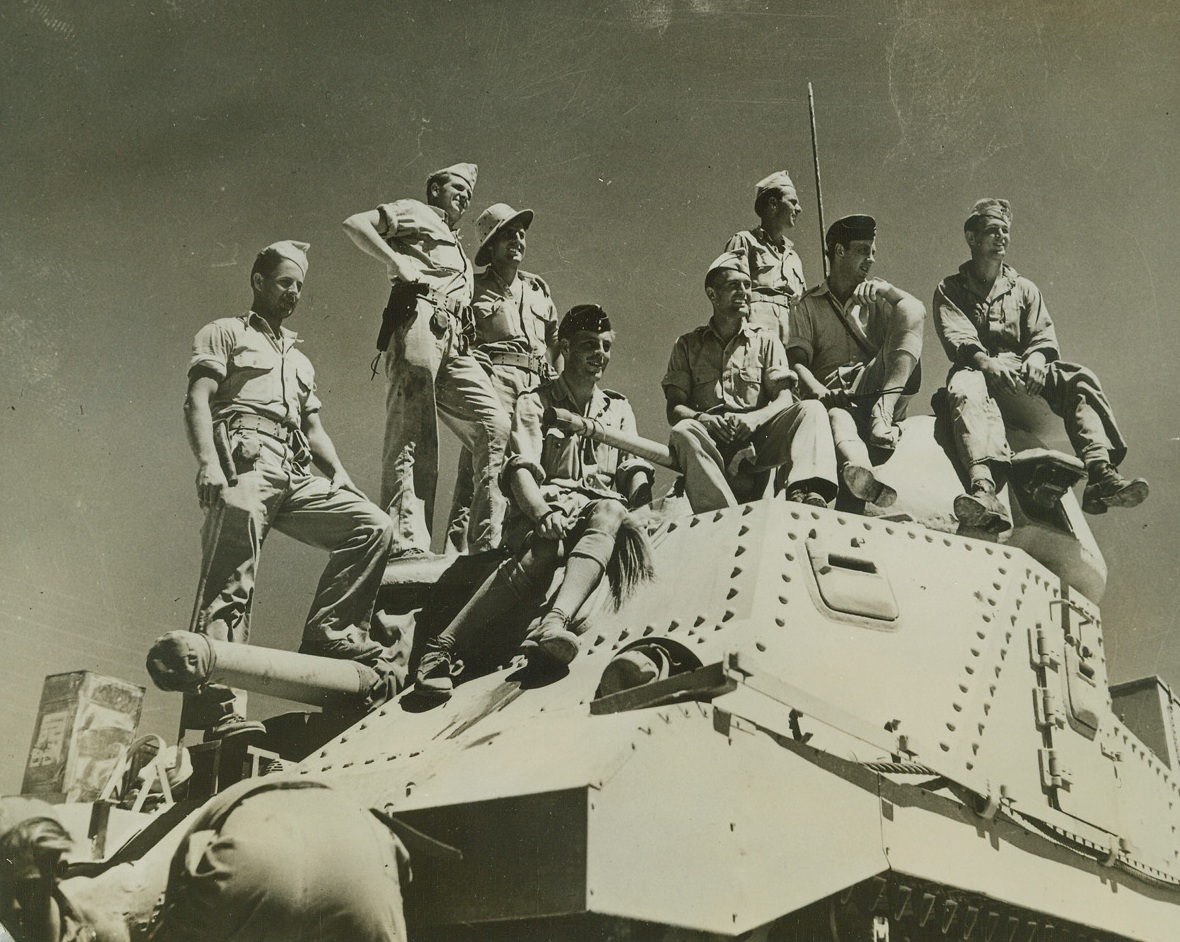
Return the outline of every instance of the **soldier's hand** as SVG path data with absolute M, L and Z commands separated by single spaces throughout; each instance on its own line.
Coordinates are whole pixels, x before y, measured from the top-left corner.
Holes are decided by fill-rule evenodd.
M 1020 363 L 1019 359 L 1010 354 L 1002 354 L 996 357 L 989 357 L 981 369 L 987 378 L 990 387 L 1014 391 L 1020 381 Z
M 855 287 L 852 293 L 852 299 L 862 304 L 870 303 L 894 290 L 894 286 L 882 279 L 875 278 L 866 280 Z
M 536 531 L 537 535 L 544 539 L 557 540 L 563 538 L 573 523 L 561 509 L 552 509 L 537 523 Z
M 214 463 L 210 465 L 201 465 L 196 476 L 196 486 L 198 499 L 202 508 L 208 508 L 214 505 L 221 497 L 222 493 L 229 484 L 219 464 Z
M 703 413 L 698 416 L 697 420 L 706 430 L 714 441 L 722 443 L 729 443 L 733 437 L 733 429 L 728 421 L 728 417 L 712 413 Z
M 740 413 L 731 413 L 728 417 L 732 431 L 731 441 L 738 443 L 743 443 L 749 440 L 758 429 L 759 423 L 748 414 Z
M 340 469 L 333 474 L 330 483 L 330 488 L 329 493 L 333 494 L 341 490 L 346 490 L 365 500 L 368 500 L 367 496 L 354 484 L 349 474 L 344 469 Z
M 847 408 L 850 404 L 850 402 L 847 391 L 843 389 L 831 389 L 821 395 L 819 401 L 823 404 L 825 408 Z
M 1033 352 L 1027 356 L 1022 365 L 1020 374 L 1026 391 L 1031 395 L 1040 395 L 1044 388 L 1047 377 L 1047 365 L 1044 355 L 1039 352 Z

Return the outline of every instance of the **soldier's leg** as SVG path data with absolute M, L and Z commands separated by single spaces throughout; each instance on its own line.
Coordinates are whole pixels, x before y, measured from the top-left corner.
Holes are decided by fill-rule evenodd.
M 1126 445 L 1120 434 L 1110 405 L 1095 374 L 1086 368 L 1073 364 L 1054 362 L 1049 365 L 1047 381 L 1042 394 L 1054 413 L 1063 418 L 1066 431 L 1075 452 L 1087 467 L 1088 482 L 1083 494 L 1082 507 L 1087 513 L 1102 514 L 1110 507 L 1133 507 L 1143 502 L 1149 494 L 1148 482 L 1141 478 L 1131 480 L 1123 477 L 1117 469 L 1126 453 Z
M 461 451 L 447 533 L 447 545 L 461 553 L 467 551 L 471 506 L 474 494 L 474 466 L 471 451 L 465 447 Z M 508 415 L 512 414 L 516 400 L 520 393 L 537 385 L 537 374 L 521 368 L 503 365 L 493 365 L 490 374 L 492 385 Z
M 504 464 L 510 419 L 487 374 L 473 356 L 466 355 L 448 355 L 440 368 L 435 388 L 439 412 L 444 421 L 472 453 L 474 483 L 468 539 L 469 552 L 482 552 L 499 546 L 506 503 L 497 481 Z
M 593 500 L 583 508 L 578 524 L 566 538 L 568 554 L 562 582 L 549 609 L 530 638 L 546 659 L 567 665 L 578 653 L 577 634 L 569 629 L 570 623 L 601 581 L 615 549 L 616 540 L 627 514 L 627 508 L 619 501 L 612 499 Z
M 438 471 L 438 437 L 434 382 L 440 360 L 440 346 L 446 339 L 437 337 L 430 327 L 434 309 L 426 299 L 418 299 L 415 316 L 395 332 L 388 352 L 383 355 L 386 380 L 386 421 L 382 465 L 381 507 L 387 510 L 394 525 L 393 555 L 429 551 Z
M 446 547 L 459 553 L 466 553 L 472 501 L 474 493 L 474 471 L 471 451 L 464 446 L 460 452 L 446 537 Z
M 289 492 L 273 522 L 273 528 L 299 541 L 328 551 L 330 555 L 311 604 L 303 636 L 306 652 L 349 657 L 350 645 L 369 646 L 369 629 L 377 594 L 388 557 L 393 533 L 390 518 L 373 503 L 346 489 L 334 490 L 326 479 L 308 473 L 293 478 Z
M 286 478 L 281 459 L 263 436 L 242 433 L 234 436 L 233 449 L 238 481 L 224 490 L 218 504 L 208 510 L 202 530 L 202 592 L 198 602 L 195 630 L 217 640 L 248 644 L 257 565 L 262 547 L 285 490 Z M 216 684 L 206 685 L 199 694 L 185 694 L 184 723 L 188 728 L 213 727 L 233 716 L 246 716 L 247 692 Z
M 817 494 L 829 501 L 836 496 L 836 457 L 831 428 L 826 408 L 817 400 L 803 400 L 796 402 L 758 430 L 753 439 L 757 457 L 756 468 L 786 467 L 786 491 L 803 491 Z
M 704 427 L 694 419 L 685 419 L 673 426 L 669 440 L 669 446 L 684 477 L 684 490 L 694 513 L 701 513 L 729 506 L 736 506 L 738 502 L 725 476 L 724 459 Z
M 847 489 L 855 498 L 884 508 L 892 505 L 896 500 L 897 495 L 895 490 L 877 479 L 868 451 L 856 419 L 847 409 L 835 407 L 827 411 L 840 475 Z
M 1011 527 L 1011 520 L 1006 509 L 996 495 L 1004 480 L 1011 456 L 1003 421 L 998 405 L 988 391 L 984 374 L 974 369 L 961 369 L 953 373 L 947 383 L 947 401 L 951 416 L 957 457 L 969 480 L 969 490 L 955 499 L 954 512 L 962 526 L 992 532 L 1003 532 Z
M 951 419 L 957 457 L 969 480 L 990 481 L 999 487 L 1004 482 L 994 480 L 1009 464 L 1011 455 L 1000 410 L 988 390 L 984 374 L 974 369 L 959 369 L 952 374 L 947 383 L 947 401 Z

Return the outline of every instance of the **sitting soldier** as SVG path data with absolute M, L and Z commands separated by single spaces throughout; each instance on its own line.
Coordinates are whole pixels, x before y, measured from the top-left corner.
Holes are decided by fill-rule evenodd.
M 790 390 L 794 380 L 781 342 L 774 333 L 756 328 L 749 322 L 751 285 L 745 253 L 726 252 L 709 265 L 704 286 L 714 311 L 708 323 L 680 337 L 675 343 L 663 381 L 668 422 L 673 426 L 669 445 L 684 475 L 684 490 L 694 514 L 736 505 L 741 500 L 755 499 L 766 472 L 775 469 L 784 479 L 787 499 L 824 507 L 836 494 L 836 461 L 830 427 L 824 406 L 817 400 L 797 401 Z M 743 463 L 753 469 L 754 477 L 741 470 Z
M 853 496 L 885 508 L 897 498 L 894 490 L 876 480 L 865 442 L 890 451 L 895 447 L 910 397 L 918 391 L 925 308 L 911 295 L 880 279 L 868 277 L 875 259 L 876 221 L 869 215 L 851 215 L 832 223 L 824 237 L 831 270 L 825 282 L 807 291 L 792 311 L 787 356 L 802 385 L 827 405 L 843 480 Z
M 805 284 L 801 260 L 786 233 L 793 229 L 802 209 L 793 183 L 786 171 L 778 171 L 756 183 L 754 209 L 762 224 L 758 228 L 737 232 L 727 243 L 724 250 L 746 255 L 753 295 L 750 304 L 750 322 L 756 327 L 768 329 L 787 345 L 790 306 L 804 293 Z
M 1072 446 L 1086 467 L 1089 481 L 1083 493 L 1082 507 L 1087 513 L 1102 514 L 1111 506 L 1135 507 L 1148 496 L 1148 483 L 1144 479 L 1127 480 L 1116 470 L 1128 451 L 1098 379 L 1088 368 L 1061 360 L 1054 327 L 1038 287 L 1005 263 L 1013 214 L 1006 200 L 980 199 L 963 225 L 972 258 L 940 283 L 935 293 L 933 308 L 936 331 L 952 364 L 947 384 L 947 398 L 958 459 L 969 480 L 969 491 L 955 500 L 954 511 L 962 526 L 1000 533 L 1012 527 L 1009 515 L 996 496 L 1012 457 L 998 400 L 1013 396 L 1040 396 L 1063 421 Z
M 614 431 L 634 435 L 635 417 L 625 396 L 597 385 L 610 360 L 614 334 L 606 313 L 595 304 L 577 305 L 564 316 L 557 335 L 564 366 L 559 377 L 517 398 L 502 485 L 511 498 L 504 541 L 516 554 L 493 573 L 444 631 L 427 642 L 415 679 L 419 692 L 444 699 L 452 693 L 452 657 L 469 646 L 473 633 L 522 604 L 543 597 L 563 561 L 566 572 L 551 604 L 522 646 L 531 661 L 566 665 L 578 654 L 578 613 L 606 573 L 617 605 L 636 581 L 651 577 L 650 549 L 644 533 L 627 511 L 651 500 L 652 468 L 641 459 L 622 455 L 613 446 L 568 436 L 546 423 L 546 412 L 556 407 L 583 415 Z

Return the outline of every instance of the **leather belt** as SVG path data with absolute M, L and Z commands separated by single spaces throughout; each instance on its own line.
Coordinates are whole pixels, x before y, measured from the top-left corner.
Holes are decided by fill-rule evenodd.
M 527 370 L 538 374 L 542 373 L 543 358 L 538 355 L 505 351 L 485 351 L 492 364 L 509 366 Z
M 229 429 L 233 431 L 240 430 L 255 431 L 286 443 L 290 441 L 294 428 L 290 425 L 251 413 L 237 413 L 226 420 Z

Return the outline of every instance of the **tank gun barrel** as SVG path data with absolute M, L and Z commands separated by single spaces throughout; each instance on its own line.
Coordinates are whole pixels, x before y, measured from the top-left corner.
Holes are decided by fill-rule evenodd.
M 680 470 L 667 445 L 636 435 L 627 435 L 607 428 L 599 421 L 559 408 L 554 407 L 545 414 L 546 424 L 551 424 L 565 432 L 582 436 L 648 460 L 657 465 L 676 471 Z
M 157 639 L 147 655 L 147 669 L 157 687 L 167 691 L 192 692 L 202 684 L 217 683 L 317 706 L 353 706 L 361 703 L 370 690 L 380 682 L 379 675 L 372 668 L 354 661 L 327 658 L 215 640 L 196 632 L 172 631 Z

